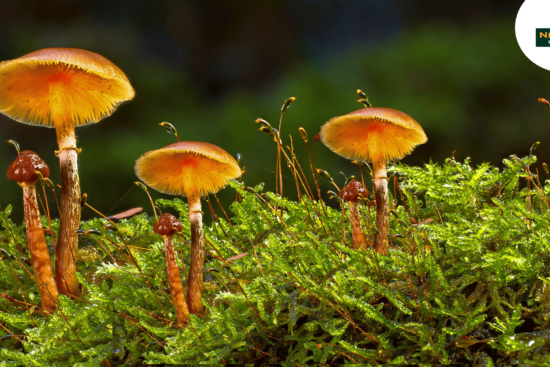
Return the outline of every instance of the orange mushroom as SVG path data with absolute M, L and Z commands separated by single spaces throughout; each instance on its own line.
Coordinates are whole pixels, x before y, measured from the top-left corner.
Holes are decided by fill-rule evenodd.
M 204 315 L 204 307 L 202 303 L 202 286 L 204 258 L 204 242 L 202 226 L 202 215 L 200 197 L 217 192 L 228 184 L 229 180 L 242 176 L 241 170 L 237 162 L 229 153 L 217 146 L 202 142 L 178 142 L 157 150 L 147 152 L 136 161 L 135 170 L 137 176 L 147 185 L 160 192 L 175 195 L 187 196 L 191 229 L 191 263 L 188 281 L 188 304 L 190 312 L 199 315 Z
M 352 239 L 355 251 L 361 248 L 366 248 L 366 244 L 365 235 L 361 223 L 359 212 L 358 201 L 360 196 L 367 198 L 368 196 L 368 192 L 362 183 L 356 179 L 352 179 L 346 186 L 341 189 L 339 196 L 346 202 L 348 202 L 350 210 L 350 218 L 352 233 Z
M 124 73 L 106 58 L 90 51 L 67 48 L 50 48 L 36 51 L 16 59 L 0 63 L 0 112 L 17 121 L 28 124 L 55 128 L 59 149 L 56 153 L 60 160 L 62 190 L 59 239 L 57 251 L 58 258 L 56 272 L 58 280 L 64 275 L 64 281 L 60 281 L 59 289 L 62 294 L 78 296 L 81 292 L 75 275 L 76 267 L 75 261 L 78 244 L 77 230 L 80 222 L 81 209 L 80 185 L 78 173 L 75 127 L 97 122 L 113 113 L 119 104 L 133 98 L 135 93 Z
M 388 244 L 387 237 L 389 233 L 389 206 L 387 184 L 386 162 L 400 159 L 412 152 L 416 146 L 427 142 L 427 137 L 422 128 L 416 121 L 406 114 L 400 111 L 388 108 L 371 107 L 361 109 L 339 117 L 334 117 L 322 126 L 320 135 L 322 142 L 334 152 L 346 158 L 373 162 L 373 167 L 377 213 L 376 224 L 378 232 L 375 237 L 375 250 L 382 254 L 387 254 Z
M 39 178 L 36 172 L 40 172 L 45 179 L 49 176 L 49 168 L 46 164 L 36 153 L 27 150 L 18 154 L 17 158 L 9 167 L 7 171 L 7 179 L 17 182 L 23 189 L 23 197 L 27 240 L 32 263 L 35 273 L 35 277 L 40 290 L 42 308 L 48 311 L 55 309 L 58 302 L 58 291 L 54 277 L 53 272 L 50 255 L 48 250 L 40 215 L 36 194 L 36 182 Z
M 165 254 L 167 275 L 173 301 L 176 310 L 178 325 L 184 326 L 188 323 L 189 315 L 188 305 L 185 299 L 185 294 L 179 271 L 177 264 L 176 257 L 173 245 L 173 236 L 176 231 L 181 232 L 183 228 L 182 225 L 175 216 L 169 213 L 165 213 L 158 220 L 153 229 L 154 232 L 162 236 L 165 244 Z

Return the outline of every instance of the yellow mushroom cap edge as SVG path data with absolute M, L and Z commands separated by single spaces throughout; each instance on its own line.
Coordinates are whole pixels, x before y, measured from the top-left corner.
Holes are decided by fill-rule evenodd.
M 76 126 L 84 125 L 97 122 L 113 113 L 122 102 L 130 100 L 135 96 L 135 92 L 125 74 L 113 63 L 101 55 L 85 50 L 69 48 L 49 48 L 36 51 L 13 60 L 0 62 L 0 112 L 15 120 L 26 124 L 53 127 L 53 122 L 50 117 L 49 96 L 49 85 L 54 79 L 64 78 L 66 85 L 66 90 L 70 99 L 67 108 Z
M 187 196 L 198 195 L 203 196 L 217 192 L 227 185 L 230 179 L 241 177 L 242 173 L 237 161 L 231 155 L 221 148 L 213 144 L 201 142 L 178 142 L 157 150 L 151 151 L 144 154 L 135 162 L 135 174 L 147 185 L 160 192 L 173 195 Z
M 377 160 L 391 161 L 400 159 L 411 153 L 417 145 L 427 142 L 427 137 L 422 128 L 415 120 L 403 112 L 389 108 L 373 107 L 358 110 L 342 116 L 334 117 L 322 126 L 320 134 L 321 140 L 327 147 L 337 154 L 349 159 L 357 159 L 371 162 Z

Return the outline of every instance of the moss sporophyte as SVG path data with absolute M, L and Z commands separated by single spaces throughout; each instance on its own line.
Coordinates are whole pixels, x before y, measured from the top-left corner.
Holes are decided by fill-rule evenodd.
M 362 363 L 367 364 L 550 364 L 550 239 L 548 227 L 550 220 L 550 184 L 533 171 L 536 156 L 505 158 L 501 168 L 450 159 L 416 168 L 394 162 L 428 139 L 414 119 L 394 109 L 372 107 L 366 95 L 358 90 L 364 109 L 329 120 L 313 140 L 314 153 L 310 156 L 308 133 L 302 127 L 297 131 L 307 148 L 310 170 L 303 170 L 292 139 L 282 137 L 282 118 L 295 98 L 284 100 L 277 130 L 264 119 L 255 120 L 277 150 L 275 194 L 243 181 L 241 167 L 231 154 L 209 142 L 180 142 L 143 154 L 136 162 L 135 171 L 154 208 L 150 215 L 138 208 L 79 222 L 80 207 L 92 208 L 93 197 L 79 194 L 74 126 L 94 122 L 111 113 L 121 101 L 133 98 L 133 90 L 122 72 L 99 55 L 75 49 L 48 49 L 0 64 L 0 111 L 23 122 L 54 124 L 62 137 L 59 154 L 62 161 L 60 220 L 51 215 L 46 189 L 56 191 L 45 163 L 31 151 L 20 152 L 6 174 L 24 188 L 25 224 L 17 225 L 10 219 L 11 207 L 2 208 L 0 238 L 0 364 L 56 366 L 134 364 L 222 364 L 275 363 L 287 365 Z M 338 175 L 318 167 L 316 143 L 320 140 L 331 149 L 357 164 L 341 183 Z M 238 198 L 219 216 L 207 197 L 229 185 Z M 154 201 L 146 186 L 165 193 L 187 197 L 187 204 L 180 199 Z M 325 203 L 318 177 L 326 179 L 338 190 L 330 194 L 337 200 Z M 297 202 L 283 197 L 283 171 L 297 191 Z M 201 196 L 207 201 L 213 224 L 202 226 Z M 170 132 L 179 138 L 173 124 L 161 123 Z

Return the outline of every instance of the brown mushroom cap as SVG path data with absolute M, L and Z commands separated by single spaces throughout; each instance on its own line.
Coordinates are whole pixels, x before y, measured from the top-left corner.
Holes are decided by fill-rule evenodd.
M 378 160 L 390 161 L 400 159 L 411 153 L 416 146 L 427 142 L 427 137 L 422 128 L 416 121 L 406 114 L 396 109 L 371 107 L 358 110 L 342 116 L 334 117 L 322 126 L 320 135 L 322 142 L 334 152 L 346 158 L 363 160 L 372 162 Z
M 36 171 L 40 172 L 44 178 L 49 177 L 49 168 L 45 162 L 35 153 L 29 150 L 25 150 L 20 153 L 14 161 L 8 168 L 7 173 L 7 178 L 12 181 L 29 183 L 34 182 L 39 179 Z
M 76 127 L 96 122 L 109 115 L 123 102 L 132 99 L 135 93 L 126 76 L 117 66 L 102 56 L 86 50 L 67 48 L 49 48 L 36 51 L 16 59 L 8 61 L 0 62 L 0 112 L 20 122 L 33 125 L 53 127 L 49 105 L 50 91 L 49 87 L 51 83 L 63 83 L 69 96 L 72 102 L 67 106 Z
M 366 199 L 368 195 L 368 192 L 362 183 L 356 179 L 352 179 L 346 186 L 341 189 L 339 195 L 343 200 L 347 202 L 351 201 L 352 202 L 356 202 L 361 195 Z
M 175 216 L 170 213 L 164 213 L 159 219 L 153 228 L 154 232 L 163 236 L 172 236 L 176 231 L 181 232 L 183 228 L 182 225 Z
M 212 144 L 201 142 L 178 142 L 157 150 L 147 152 L 136 161 L 135 170 L 136 174 L 144 183 L 160 192 L 174 195 L 189 196 L 198 195 L 202 196 L 217 192 L 222 188 L 226 186 L 229 180 L 241 176 L 241 170 L 237 162 L 231 155 L 221 148 Z

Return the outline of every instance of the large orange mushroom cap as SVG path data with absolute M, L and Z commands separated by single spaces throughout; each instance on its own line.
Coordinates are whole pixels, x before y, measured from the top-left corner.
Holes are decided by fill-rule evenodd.
M 334 117 L 322 126 L 320 135 L 322 142 L 334 152 L 349 159 L 357 159 L 372 162 L 378 160 L 390 161 L 400 159 L 411 153 L 416 146 L 427 142 L 427 137 L 422 128 L 415 120 L 403 112 L 389 108 L 372 107 L 358 110 L 342 116 Z
M 114 64 L 102 56 L 86 50 L 67 48 L 49 48 L 36 51 L 16 59 L 8 61 L 0 62 L 0 112 L 20 122 L 33 125 L 53 127 L 49 100 L 50 96 L 50 83 L 63 83 L 70 100 L 66 107 L 76 127 L 96 122 L 113 113 L 119 104 L 133 98 L 135 93 L 126 75 Z
M 178 142 L 157 150 L 147 152 L 136 161 L 135 170 L 136 174 L 144 183 L 160 192 L 173 195 L 188 196 L 198 195 L 203 196 L 217 192 L 228 184 L 229 180 L 242 176 L 241 170 L 237 162 L 231 155 L 221 148 L 212 144 L 201 142 Z

